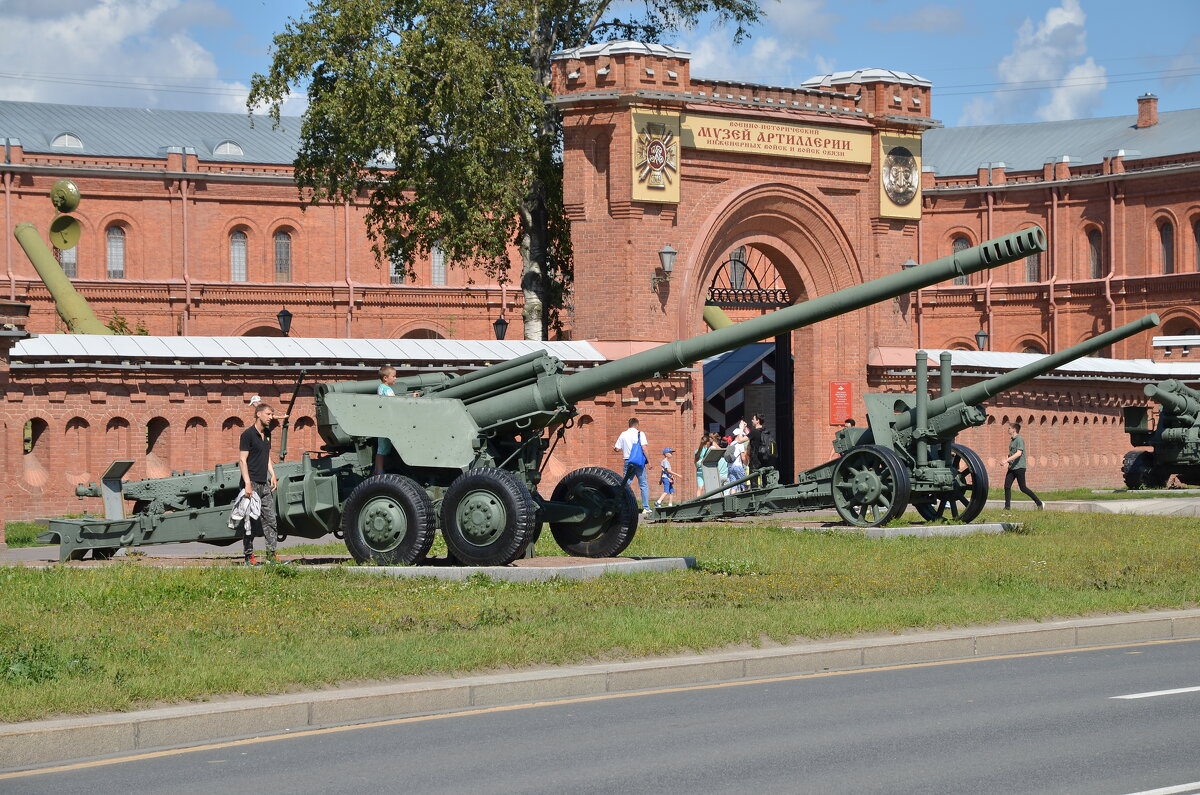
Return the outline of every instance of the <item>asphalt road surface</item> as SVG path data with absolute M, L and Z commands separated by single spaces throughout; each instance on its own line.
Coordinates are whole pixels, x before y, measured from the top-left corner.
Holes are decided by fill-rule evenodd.
M 384 721 L 364 727 L 326 729 L 152 755 L 145 754 L 0 778 L 0 792 L 41 793 L 345 793 L 382 792 L 435 793 L 923 793 L 1200 793 L 1200 642 L 1158 642 L 1108 649 L 1051 653 L 682 688 Z

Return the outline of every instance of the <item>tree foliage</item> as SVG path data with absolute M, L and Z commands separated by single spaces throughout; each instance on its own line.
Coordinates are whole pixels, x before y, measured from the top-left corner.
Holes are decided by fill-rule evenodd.
M 367 195 L 366 223 L 377 255 L 410 269 L 437 244 L 454 264 L 476 266 L 492 277 L 509 282 L 509 247 L 516 244 L 521 252 L 527 338 L 540 338 L 571 277 L 570 231 L 562 207 L 561 124 L 549 91 L 551 55 L 557 50 L 608 40 L 634 39 L 649 42 L 696 24 L 705 13 L 734 26 L 738 40 L 761 13 L 757 0 L 627 0 L 614 4 L 629 15 L 616 15 L 609 0 L 312 0 L 306 13 L 275 36 L 271 69 L 253 77 L 248 108 L 267 107 L 276 124 L 284 123 L 279 110 L 295 89 L 307 91 L 308 107 L 300 123 L 300 145 L 295 164 L 297 185 L 313 201 L 343 201 Z

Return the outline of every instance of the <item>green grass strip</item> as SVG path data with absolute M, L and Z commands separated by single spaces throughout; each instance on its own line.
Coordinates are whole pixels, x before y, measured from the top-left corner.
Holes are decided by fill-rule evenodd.
M 1028 532 L 963 538 L 873 540 L 848 532 L 798 532 L 762 524 L 676 525 L 642 527 L 629 554 L 644 556 L 695 555 L 698 570 L 603 577 L 597 580 L 509 584 L 478 576 L 465 583 L 394 579 L 296 567 L 157 569 L 130 562 L 100 567 L 0 568 L 5 607 L 0 616 L 0 720 L 17 721 L 65 713 L 116 710 L 235 692 L 261 694 L 333 683 L 607 660 L 877 632 L 1194 606 L 1200 594 L 1200 526 L 1192 519 L 1046 513 L 1023 516 Z M 560 554 L 549 538 L 542 538 L 542 554 Z

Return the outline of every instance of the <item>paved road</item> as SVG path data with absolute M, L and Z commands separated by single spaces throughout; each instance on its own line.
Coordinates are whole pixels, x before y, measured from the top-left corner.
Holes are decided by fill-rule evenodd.
M 299 736 L 214 745 L 200 750 L 0 780 L 0 792 L 42 793 L 175 792 L 362 792 L 365 786 L 378 791 L 437 792 L 671 793 L 722 792 L 789 793 L 1134 793 L 1200 781 L 1200 642 L 1165 642 L 1109 649 L 1032 655 L 670 690 L 388 722 L 374 727 L 315 731 Z M 1180 689 L 1185 691 L 1125 699 L 1115 697 Z M 1200 783 L 1170 792 L 1200 792 Z

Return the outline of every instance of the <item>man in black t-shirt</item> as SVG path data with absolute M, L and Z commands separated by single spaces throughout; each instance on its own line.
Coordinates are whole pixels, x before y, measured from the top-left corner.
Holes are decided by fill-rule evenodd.
M 763 467 L 774 466 L 776 462 L 774 456 L 765 459 L 762 453 L 763 443 L 763 435 L 766 430 L 764 417 L 756 413 L 751 418 L 751 428 L 748 434 L 749 442 L 749 451 L 751 471 L 757 470 Z
M 277 485 L 271 454 L 271 443 L 270 426 L 274 416 L 273 410 L 269 405 L 260 402 L 255 408 L 255 423 L 241 434 L 239 446 L 240 454 L 239 462 L 245 496 L 249 497 L 257 494 L 261 502 L 260 516 L 256 519 L 251 518 L 251 531 L 243 537 L 244 558 L 248 564 L 257 564 L 253 551 L 253 534 L 260 531 L 265 540 L 267 560 L 276 562 L 277 528 L 273 493 Z

